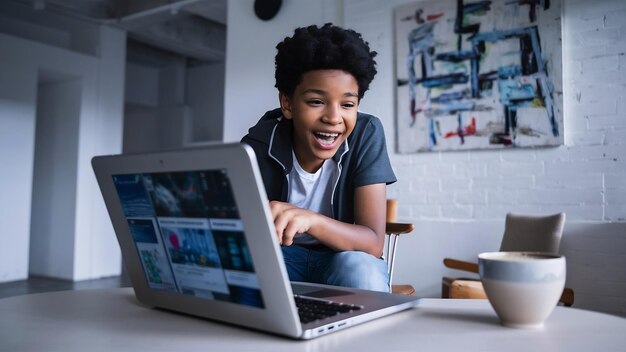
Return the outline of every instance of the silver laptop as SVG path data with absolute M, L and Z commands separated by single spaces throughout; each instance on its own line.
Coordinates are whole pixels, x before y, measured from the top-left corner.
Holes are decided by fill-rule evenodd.
M 309 339 L 413 307 L 419 302 L 416 297 L 398 295 L 340 287 L 289 281 L 280 247 L 276 239 L 272 217 L 254 152 L 245 144 L 221 144 L 202 148 L 147 154 L 133 154 L 94 157 L 92 164 L 112 222 L 137 299 L 148 305 L 299 339 Z

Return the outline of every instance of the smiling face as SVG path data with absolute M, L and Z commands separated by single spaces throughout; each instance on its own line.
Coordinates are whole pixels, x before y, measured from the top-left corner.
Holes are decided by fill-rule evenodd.
M 348 137 L 354 128 L 357 119 L 358 103 L 358 84 L 353 75 L 341 70 L 314 70 L 303 74 L 301 83 L 297 86 L 292 96 L 288 97 L 281 92 L 280 97 L 281 109 L 285 118 L 293 120 L 294 128 L 293 144 L 295 153 L 300 166 L 308 172 L 313 173 L 319 169 L 324 161 L 333 157 L 341 145 Z

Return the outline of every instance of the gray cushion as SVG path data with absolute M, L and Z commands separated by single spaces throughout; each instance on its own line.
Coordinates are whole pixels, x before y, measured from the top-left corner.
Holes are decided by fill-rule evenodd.
M 530 251 L 558 253 L 565 220 L 565 213 L 560 213 L 547 216 L 540 216 L 518 215 L 509 213 L 506 217 L 504 234 L 500 249 L 502 251 Z

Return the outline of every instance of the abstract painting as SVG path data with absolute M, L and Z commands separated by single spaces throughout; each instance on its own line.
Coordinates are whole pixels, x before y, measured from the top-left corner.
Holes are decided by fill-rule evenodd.
M 563 114 L 561 28 L 561 0 L 503 0 L 481 1 L 455 0 L 431 0 L 407 4 L 395 8 L 396 67 L 397 97 L 396 115 L 397 121 L 397 148 L 399 153 L 457 150 L 552 146 L 563 144 Z

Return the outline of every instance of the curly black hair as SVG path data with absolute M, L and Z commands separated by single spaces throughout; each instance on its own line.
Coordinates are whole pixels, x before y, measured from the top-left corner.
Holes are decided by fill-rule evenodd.
M 281 92 L 291 97 L 297 85 L 301 83 L 303 74 L 312 70 L 325 69 L 336 69 L 348 72 L 356 79 L 359 89 L 359 100 L 362 99 L 370 84 L 377 72 L 374 57 L 378 54 L 374 51 L 370 51 L 369 45 L 360 34 L 350 29 L 345 29 L 328 23 L 320 27 L 313 25 L 296 29 L 292 37 L 287 37 L 276 46 L 278 52 L 275 58 L 275 76 L 276 82 L 275 86 Z

